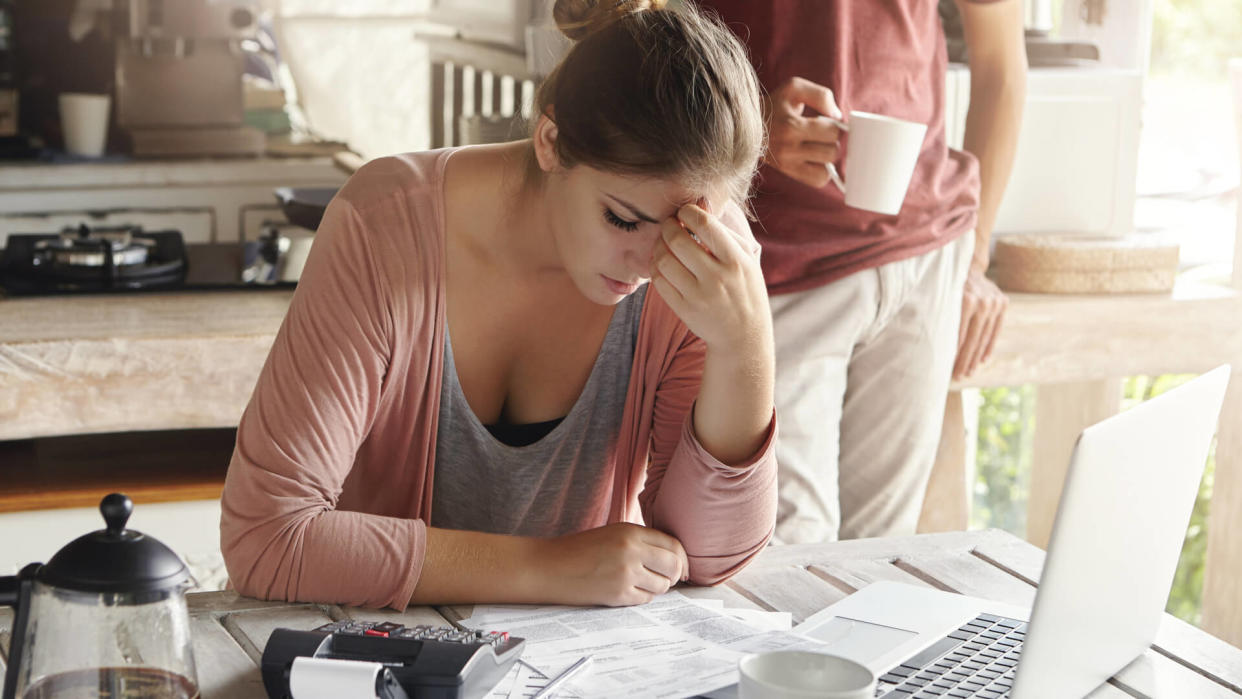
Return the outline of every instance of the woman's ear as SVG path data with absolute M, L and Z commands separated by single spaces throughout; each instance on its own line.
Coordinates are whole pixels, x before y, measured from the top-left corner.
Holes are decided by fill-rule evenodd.
M 550 107 L 547 111 L 540 116 L 535 128 L 533 136 L 533 143 L 537 160 L 541 169 L 545 172 L 554 172 L 561 167 L 560 159 L 556 152 L 557 127 L 552 118 L 552 111 Z

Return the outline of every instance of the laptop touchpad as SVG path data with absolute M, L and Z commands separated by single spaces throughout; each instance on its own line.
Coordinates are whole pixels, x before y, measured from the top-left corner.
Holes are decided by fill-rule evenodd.
M 833 617 L 825 623 L 818 625 L 812 630 L 808 630 L 807 634 L 828 644 L 822 650 L 846 657 L 865 664 L 917 636 L 915 632 L 842 617 Z

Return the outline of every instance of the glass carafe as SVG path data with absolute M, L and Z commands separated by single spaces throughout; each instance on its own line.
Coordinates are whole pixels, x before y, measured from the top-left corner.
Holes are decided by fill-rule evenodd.
M 15 578 L 0 580 L 0 592 L 16 589 L 14 603 L 0 594 L 0 601 L 12 603 L 16 610 L 4 699 L 84 698 L 127 699 L 189 699 L 199 697 L 185 594 L 192 580 L 182 560 L 162 543 L 124 526 L 133 507 L 127 497 L 113 494 L 100 505 L 109 527 L 86 535 L 63 547 L 47 565 L 30 564 Z

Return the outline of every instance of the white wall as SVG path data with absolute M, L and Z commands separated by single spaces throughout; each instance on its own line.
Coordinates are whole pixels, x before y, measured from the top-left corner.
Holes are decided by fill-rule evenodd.
M 430 0 L 352 0 L 348 4 L 330 0 L 263 0 L 266 7 L 273 12 L 281 52 L 291 71 L 310 125 L 318 134 L 343 141 L 367 158 L 429 147 L 428 87 L 429 65 L 426 48 L 416 40 L 416 34 L 427 26 L 426 16 Z
M 447 14 L 457 17 L 487 16 L 486 31 L 505 31 L 487 24 L 512 15 L 518 37 L 529 16 L 543 17 L 549 14 L 552 0 L 352 0 L 348 4 L 337 0 L 259 0 L 275 17 L 280 47 L 289 66 L 310 126 L 323 136 L 341 140 L 366 157 L 427 148 L 430 144 L 429 86 L 430 66 L 427 47 L 416 39 L 420 33 L 443 35 L 458 29 L 469 32 L 469 26 L 447 27 L 435 21 Z
M 156 538 L 187 560 L 192 572 L 202 585 L 202 589 L 219 589 L 224 585 L 225 576 L 219 550 L 219 524 L 221 508 L 218 500 L 164 503 L 145 503 L 136 506 L 127 526 Z M 46 562 L 63 546 L 76 538 L 105 526 L 98 507 L 88 507 L 5 513 L 0 515 L 0 575 L 15 574 L 22 566 L 32 562 Z

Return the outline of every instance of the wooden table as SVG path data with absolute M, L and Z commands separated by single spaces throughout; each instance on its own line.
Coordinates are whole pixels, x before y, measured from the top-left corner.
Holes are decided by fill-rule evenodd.
M 735 579 L 717 588 L 682 588 L 690 596 L 723 599 L 727 606 L 789 611 L 796 623 L 871 581 L 894 580 L 1018 604 L 1031 604 L 1043 559 L 1041 550 L 1005 532 L 990 530 L 886 539 L 857 540 L 829 544 L 771 547 Z M 309 628 L 340 618 L 391 619 L 406 623 L 446 624 L 469 615 L 468 607 L 412 607 L 403 613 L 326 605 L 261 602 L 226 592 L 189 594 L 195 655 L 204 699 L 261 699 L 265 696 L 257 663 L 273 627 Z M 1242 651 L 1166 614 L 1154 647 L 1090 696 L 1116 699 L 1131 697 L 1242 697 Z M 0 649 L 6 657 L 11 611 L 0 611 Z

